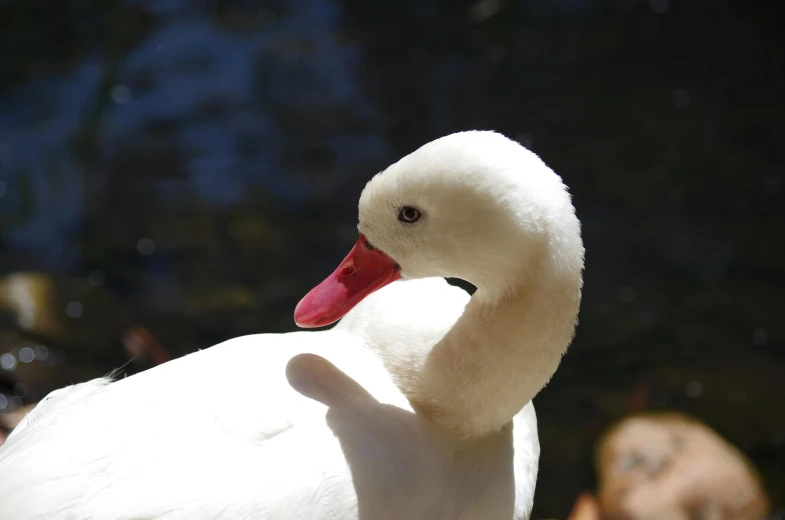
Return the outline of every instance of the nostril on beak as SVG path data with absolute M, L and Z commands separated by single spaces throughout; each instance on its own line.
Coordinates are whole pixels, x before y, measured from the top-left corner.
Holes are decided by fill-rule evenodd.
M 349 265 L 342 268 L 339 273 L 339 276 L 344 277 L 346 277 L 354 275 L 356 270 L 354 266 L 350 265 Z

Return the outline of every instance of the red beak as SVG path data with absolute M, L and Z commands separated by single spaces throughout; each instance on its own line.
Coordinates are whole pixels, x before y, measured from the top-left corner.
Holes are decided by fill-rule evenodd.
M 390 257 L 378 250 L 371 247 L 364 235 L 360 234 L 359 239 L 350 252 L 334 272 L 305 296 L 298 304 L 294 313 L 294 318 L 297 325 L 303 328 L 323 327 L 333 323 L 341 318 L 368 295 L 401 277 L 399 265 Z

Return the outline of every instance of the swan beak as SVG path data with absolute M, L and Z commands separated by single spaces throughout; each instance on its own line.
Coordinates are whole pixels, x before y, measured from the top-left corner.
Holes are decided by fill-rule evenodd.
M 298 304 L 294 313 L 294 318 L 297 325 L 303 328 L 313 328 L 327 326 L 337 321 L 347 314 L 351 309 L 371 293 L 400 278 L 400 268 L 394 260 L 368 243 L 364 235 L 360 234 L 358 241 L 336 270 L 321 283 L 310 291 Z

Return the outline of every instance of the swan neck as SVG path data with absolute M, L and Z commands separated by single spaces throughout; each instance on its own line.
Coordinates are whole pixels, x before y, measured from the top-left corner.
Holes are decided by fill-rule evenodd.
M 542 389 L 552 376 L 573 337 L 580 297 L 580 282 L 576 283 L 572 276 L 538 277 L 536 282 L 523 283 L 502 293 L 493 293 L 480 287 L 467 306 L 463 315 L 425 357 L 410 393 L 412 403 L 435 422 L 464 438 L 481 437 L 500 430 Z

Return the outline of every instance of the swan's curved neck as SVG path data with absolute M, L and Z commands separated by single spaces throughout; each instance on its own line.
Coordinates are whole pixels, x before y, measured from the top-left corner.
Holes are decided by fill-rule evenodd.
M 545 273 L 521 283 L 498 298 L 479 287 L 460 319 L 417 365 L 417 371 L 398 378 L 403 391 L 415 406 L 437 423 L 464 438 L 476 438 L 501 429 L 540 391 L 553 375 L 574 334 L 581 292 L 580 273 Z

